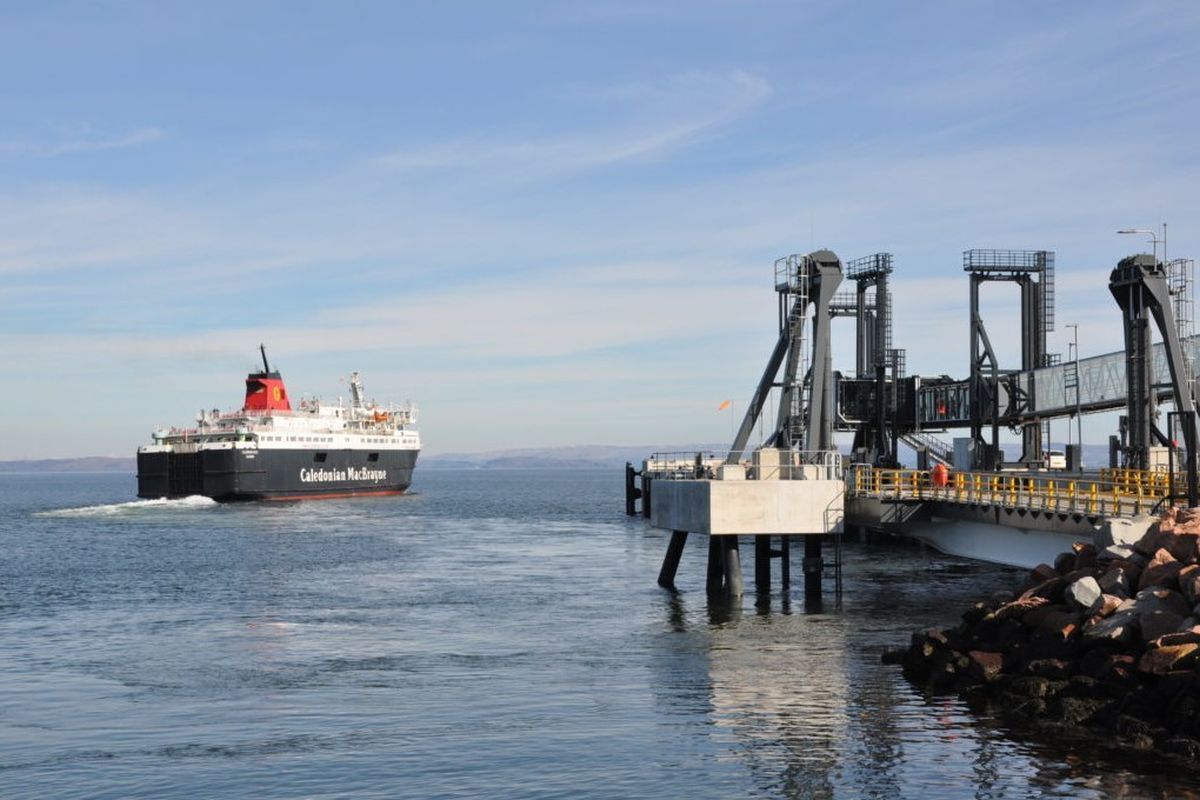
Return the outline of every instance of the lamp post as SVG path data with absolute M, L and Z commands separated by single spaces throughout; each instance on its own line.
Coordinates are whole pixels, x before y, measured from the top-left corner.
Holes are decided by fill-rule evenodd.
M 1075 391 L 1076 409 L 1075 413 L 1077 432 L 1077 444 L 1079 448 L 1079 465 L 1082 470 L 1082 443 L 1081 404 L 1081 376 L 1079 368 L 1080 357 L 1078 339 L 1078 323 L 1068 323 L 1063 327 L 1073 329 L 1073 340 L 1071 344 L 1074 354 L 1075 378 Z
M 1153 250 L 1152 253 L 1157 262 L 1157 252 L 1159 239 L 1157 231 L 1151 229 L 1139 228 L 1129 228 L 1116 231 L 1119 234 L 1142 234 L 1147 235 L 1151 238 Z M 1162 225 L 1163 261 L 1166 262 L 1166 224 L 1165 221 Z

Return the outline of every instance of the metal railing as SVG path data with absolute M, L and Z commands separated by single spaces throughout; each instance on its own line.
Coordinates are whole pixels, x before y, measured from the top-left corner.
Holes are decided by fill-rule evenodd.
M 878 468 L 861 464 L 852 466 L 852 474 L 847 491 L 852 495 L 892 501 L 931 501 L 977 505 L 996 505 L 1010 508 L 1093 515 L 1126 516 L 1152 512 L 1167 496 L 1167 485 L 1157 477 L 1166 473 L 1143 473 L 1139 476 L 1124 475 L 1093 479 L 1069 476 L 1049 476 L 1020 473 L 989 473 L 961 472 L 949 474 L 944 485 L 934 485 L 931 471 Z
M 767 450 L 762 452 L 779 453 L 779 459 L 767 458 L 743 458 L 740 452 L 732 465 L 727 463 L 728 453 L 717 453 L 710 451 L 684 451 L 655 453 L 644 463 L 644 473 L 654 479 L 673 480 L 719 479 L 722 465 L 743 469 L 746 480 L 842 480 L 845 476 L 841 453 L 834 451 L 787 451 Z
M 720 465 L 724 462 L 724 458 L 711 451 L 676 451 L 672 452 L 655 452 L 644 462 L 644 474 L 658 480 L 682 480 L 709 479 L 713 477 Z

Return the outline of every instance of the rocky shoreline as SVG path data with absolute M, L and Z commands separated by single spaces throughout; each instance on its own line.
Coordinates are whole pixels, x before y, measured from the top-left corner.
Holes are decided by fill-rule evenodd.
M 1012 721 L 1072 734 L 1101 734 L 1109 744 L 1200 760 L 1200 509 L 1169 510 L 1136 543 L 1102 546 L 1080 543 L 1049 565 L 1038 565 L 1017 592 L 999 592 L 964 612 L 962 624 L 950 630 L 929 629 L 914 633 L 909 648 L 885 652 L 884 662 L 902 664 L 906 678 L 935 691 L 951 691 Z

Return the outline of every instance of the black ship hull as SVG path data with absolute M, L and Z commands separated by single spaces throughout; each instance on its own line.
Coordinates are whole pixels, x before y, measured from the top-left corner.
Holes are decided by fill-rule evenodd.
M 418 450 L 323 450 L 198 448 L 191 452 L 138 452 L 138 498 L 175 498 L 196 495 L 206 496 L 218 501 L 280 500 L 399 494 L 409 488 Z

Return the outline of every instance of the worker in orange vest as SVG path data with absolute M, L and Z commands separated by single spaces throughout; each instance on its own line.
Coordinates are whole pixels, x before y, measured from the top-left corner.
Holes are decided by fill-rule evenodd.
M 938 463 L 930 470 L 931 481 L 932 487 L 944 487 L 948 485 L 949 475 L 949 471 L 944 464 Z

